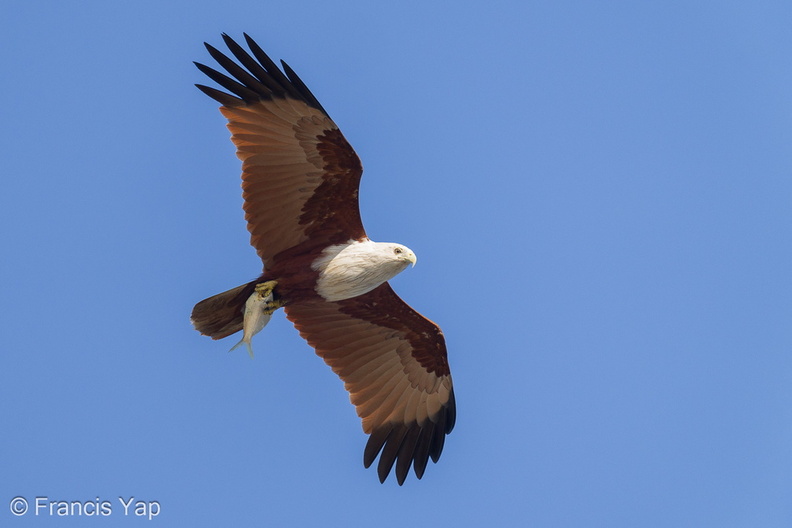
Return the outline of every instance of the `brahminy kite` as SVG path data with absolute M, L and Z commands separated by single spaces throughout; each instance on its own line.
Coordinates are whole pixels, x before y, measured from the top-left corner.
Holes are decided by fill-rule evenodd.
M 288 65 L 281 61 L 283 72 L 248 35 L 244 35 L 251 54 L 224 33 L 223 39 L 238 63 L 206 43 L 209 53 L 231 77 L 196 62 L 198 69 L 229 92 L 202 85 L 195 86 L 220 103 L 242 166 L 244 209 L 252 244 L 263 262 L 263 272 L 258 279 L 197 303 L 190 320 L 199 332 L 218 340 L 242 330 L 242 341 L 250 350 L 251 337 L 265 326 L 271 314 L 281 306 L 302 336 L 343 381 L 369 438 L 364 451 L 364 467 L 369 467 L 379 454 L 378 477 L 383 483 L 394 465 L 397 482 L 402 485 L 411 465 L 420 480 L 430 457 L 436 463 L 455 422 L 455 400 L 443 333 L 437 325 L 415 311 L 396 295 L 387 281 L 417 261 L 414 252 L 400 244 L 375 242 L 367 237 L 359 214 L 358 193 L 362 169 L 360 159 L 320 103 Z

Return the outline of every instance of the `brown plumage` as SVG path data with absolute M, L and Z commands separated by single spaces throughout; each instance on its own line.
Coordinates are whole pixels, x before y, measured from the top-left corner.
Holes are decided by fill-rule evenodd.
M 371 246 L 361 221 L 358 204 L 358 187 L 363 168 L 356 153 L 307 87 L 284 62 L 284 74 L 250 37 L 244 35 L 253 56 L 226 35 L 222 38 L 240 65 L 206 43 L 209 53 L 232 77 L 196 62 L 200 70 L 231 93 L 197 84 L 205 94 L 220 102 L 242 165 L 244 209 L 252 244 L 265 265 L 261 278 L 197 303 L 192 314 L 193 325 L 202 333 L 218 340 L 242 329 L 244 304 L 261 282 L 275 281 L 274 296 L 300 333 L 343 381 L 369 438 L 364 453 L 364 466 L 369 467 L 379 454 L 378 475 L 383 482 L 395 464 L 398 483 L 402 485 L 411 465 L 420 479 L 430 458 L 436 462 L 442 452 L 445 436 L 452 431 L 455 419 L 455 401 L 443 334 L 437 326 L 404 303 L 385 282 L 363 294 L 330 303 L 316 287 L 322 271 L 316 264 L 328 247 Z

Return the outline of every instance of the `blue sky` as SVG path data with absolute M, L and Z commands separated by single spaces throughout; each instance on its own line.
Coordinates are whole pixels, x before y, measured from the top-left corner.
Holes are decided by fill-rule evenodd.
M 780 527 L 792 524 L 792 38 L 789 2 L 343 2 L 86 2 L 75 4 L 30 1 L 7 7 L 0 23 L 0 63 L 2 67 L 0 238 L 3 242 L 0 359 L 0 526 L 85 526 L 86 519 L 33 512 L 36 496 L 51 501 L 112 501 L 112 513 L 96 525 L 146 524 L 148 520 L 125 514 L 118 497 L 160 504 L 159 526 L 472 526 L 611 527 L 658 526 Z M 228 350 L 238 338 L 214 342 L 192 330 L 187 318 L 195 301 L 257 277 L 261 265 L 249 244 L 241 209 L 239 166 L 216 104 L 191 85 L 206 81 L 190 61 L 210 62 L 202 41 L 222 47 L 221 32 L 240 37 L 245 30 L 273 57 L 286 59 L 310 87 L 361 156 L 365 169 L 361 192 L 363 220 L 372 239 L 403 242 L 417 252 L 419 264 L 392 281 L 399 294 L 446 331 L 459 415 L 440 462 L 400 488 L 362 467 L 363 432 L 340 382 L 280 314 L 254 341 L 256 359 Z M 15 496 L 31 502 L 29 513 L 16 518 L 9 509 Z

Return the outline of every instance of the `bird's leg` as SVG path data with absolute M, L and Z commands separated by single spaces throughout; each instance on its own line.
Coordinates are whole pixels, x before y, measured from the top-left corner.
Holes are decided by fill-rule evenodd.
M 277 285 L 277 281 L 271 280 L 256 285 L 255 290 L 261 299 L 267 300 L 262 308 L 262 312 L 267 315 L 274 313 L 278 309 L 285 305 L 284 301 L 274 299 L 274 290 Z

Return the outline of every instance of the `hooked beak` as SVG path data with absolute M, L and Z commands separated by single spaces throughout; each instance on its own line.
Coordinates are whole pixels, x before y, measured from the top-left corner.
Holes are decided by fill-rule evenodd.
M 415 254 L 411 251 L 410 250 L 406 256 L 405 254 L 405 259 L 411 263 L 413 268 L 417 262 L 417 258 Z

